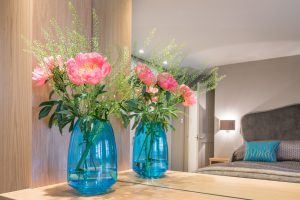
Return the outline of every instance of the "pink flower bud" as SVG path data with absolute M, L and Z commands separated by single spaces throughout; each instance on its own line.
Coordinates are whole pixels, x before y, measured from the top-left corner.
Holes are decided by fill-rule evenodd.
M 156 94 L 158 92 L 158 88 L 152 87 L 154 86 L 150 86 L 148 87 L 147 85 L 146 90 L 146 92 L 149 93 Z
M 32 73 L 32 80 L 36 81 L 36 85 L 40 86 L 44 85 L 46 81 L 47 81 L 49 77 L 49 73 L 46 73 L 48 72 L 44 70 L 41 66 L 37 66 Z
M 59 56 L 56 56 L 56 60 L 57 64 L 59 67 L 63 67 L 64 63 L 64 61 L 61 55 L 57 55 Z
M 46 66 L 49 70 L 53 70 L 53 69 L 55 65 L 55 61 L 53 57 L 54 56 L 49 56 L 51 57 L 46 57 L 44 58 L 44 62 Z

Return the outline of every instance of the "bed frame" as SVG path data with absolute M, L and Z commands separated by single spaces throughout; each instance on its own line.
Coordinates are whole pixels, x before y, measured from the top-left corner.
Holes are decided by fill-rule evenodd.
M 268 140 L 300 140 L 300 104 L 295 104 L 297 105 L 292 105 L 267 111 L 251 113 L 244 116 L 241 121 L 241 129 L 243 137 L 245 141 Z

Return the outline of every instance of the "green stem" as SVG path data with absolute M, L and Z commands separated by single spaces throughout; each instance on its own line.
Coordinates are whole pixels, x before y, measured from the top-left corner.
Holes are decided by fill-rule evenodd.
M 93 166 L 96 172 L 97 170 L 97 168 L 94 161 L 94 154 L 91 153 L 90 156 L 90 158 L 92 162 Z
M 145 139 L 143 143 L 142 147 L 139 153 L 139 155 L 137 159 L 138 161 L 144 148 L 147 141 L 147 139 L 149 136 L 149 134 L 148 134 Z
M 86 158 L 89 152 L 92 145 L 93 141 L 89 142 L 86 144 L 86 146 L 85 150 L 81 156 L 81 157 L 76 167 L 76 171 L 79 171 L 80 170 L 80 166 L 81 166 L 83 162 Z
M 147 157 L 147 161 L 151 160 L 150 159 L 150 156 L 153 145 L 153 133 L 149 133 L 151 134 L 150 145 L 149 151 Z

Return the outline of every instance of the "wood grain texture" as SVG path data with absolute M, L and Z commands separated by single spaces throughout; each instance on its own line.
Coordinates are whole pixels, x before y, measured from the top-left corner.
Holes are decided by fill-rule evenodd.
M 99 18 L 101 31 L 100 36 L 100 43 L 101 51 L 106 53 L 116 59 L 118 49 L 124 47 L 130 50 L 131 44 L 131 32 L 132 0 L 92 0 L 93 6 L 94 9 Z M 123 128 L 119 120 L 112 118 L 111 121 L 115 134 L 116 141 L 117 145 L 118 155 L 118 170 L 125 170 L 130 168 L 130 130 Z
M 117 147 L 118 165 L 118 171 L 126 170 L 131 168 L 130 153 L 130 131 L 129 126 L 127 129 L 123 128 L 123 126 L 120 121 L 120 120 L 113 117 L 110 120 L 114 130 L 115 138 Z
M 38 116 L 39 110 L 38 105 L 43 101 L 47 100 L 49 92 L 49 89 L 44 87 L 37 87 L 33 86 L 32 107 L 33 112 L 32 117 L 33 128 L 32 135 L 32 187 L 42 186 L 66 181 L 67 167 L 67 160 L 69 137 L 70 135 L 66 129 L 62 137 L 56 127 L 49 129 L 47 126 L 47 120 L 38 120 Z M 32 0 L 33 4 L 33 11 L 32 24 L 33 34 L 32 36 L 33 40 L 43 40 L 42 28 L 46 28 L 49 26 L 48 22 L 54 17 L 60 25 L 68 27 L 71 23 L 71 14 L 68 7 L 68 0 Z M 82 23 L 84 30 L 88 36 L 91 36 L 91 7 L 92 5 L 91 0 L 72 0 L 72 2 L 77 11 Z M 33 66 L 37 63 L 33 60 Z
M 193 193 L 178 190 L 174 190 L 165 188 L 154 187 L 130 183 L 118 182 L 114 187 L 114 191 L 108 194 L 88 197 L 81 196 L 73 190 L 66 184 L 58 184 L 44 187 L 40 188 L 23 190 L 11 193 L 0 195 L 0 200 L 30 200 L 34 199 L 45 200 L 69 200 L 73 199 L 80 200 L 109 200 L 107 199 L 116 200 L 147 200 L 151 199 L 152 200 L 156 199 L 163 200 L 180 200 L 188 198 L 190 200 L 232 200 L 232 198 L 213 196 L 205 194 Z
M 229 197 L 233 199 L 264 200 L 295 200 L 300 198 L 300 187 L 298 183 L 293 183 L 273 181 L 254 179 L 243 178 L 202 174 L 198 173 L 192 173 L 182 172 L 168 171 L 164 178 L 151 180 L 151 181 L 139 178 L 134 172 L 126 172 L 119 174 L 119 181 L 137 183 L 150 186 L 171 188 L 177 190 L 189 191 L 184 199 L 189 199 L 190 192 L 196 192 Z M 199 200 L 206 200 L 207 198 L 199 197 Z M 152 199 L 151 197 L 144 199 Z
M 140 200 L 152 200 L 156 199 L 163 200 L 180 200 L 184 199 L 195 200 L 233 200 L 232 198 L 215 196 L 204 194 L 198 193 L 194 193 L 183 191 L 164 188 L 154 187 L 142 185 L 131 183 L 123 183 L 119 182 L 114 187 L 114 191 L 105 195 L 101 195 L 90 197 L 85 197 L 81 196 L 74 191 L 65 184 L 61 184 L 53 185 L 35 189 L 33 190 L 29 189 L 1 195 L 0 200 L 30 200 L 34 199 L 45 200 L 58 200 L 56 199 L 65 200 L 75 199 L 78 200 L 106 200 L 110 199 L 117 200 L 133 200 L 131 199 Z
M 299 184 L 282 182 L 260 180 L 222 176 L 208 175 L 201 174 L 169 171 L 164 178 L 151 180 L 151 181 L 139 178 L 132 172 L 123 172 L 119 174 L 119 180 L 113 187 L 114 190 L 110 193 L 103 195 L 88 197 L 81 196 L 65 184 L 59 184 L 33 189 L 28 189 L 4 194 L 0 195 L 0 200 L 30 200 L 34 199 L 45 200 L 54 200 L 58 199 L 63 200 L 80 199 L 93 200 L 106 200 L 110 199 L 117 200 L 148 200 L 156 199 L 163 200 L 173 199 L 171 200 L 180 200 L 184 199 L 193 200 L 238 200 L 236 199 L 245 200 L 294 200 L 299 199 L 300 192 L 299 189 Z
M 31 57 L 23 51 L 25 44 L 21 37 L 22 35 L 27 36 L 31 35 L 31 30 L 30 15 L 31 5 L 29 0 L 0 0 L 0 43 L 1 47 L 0 54 L 0 106 L 0 115 L 1 113 L 0 125 L 0 193 L 25 188 L 30 185 L 31 175 L 31 113 Z
M 117 49 L 120 48 L 126 47 L 130 50 L 131 44 L 132 10 L 132 0 L 92 0 L 93 4 L 93 8 L 94 8 L 100 20 L 101 33 L 100 37 L 101 43 L 100 45 L 103 52 L 108 53 L 114 57 L 115 55 L 116 57 Z

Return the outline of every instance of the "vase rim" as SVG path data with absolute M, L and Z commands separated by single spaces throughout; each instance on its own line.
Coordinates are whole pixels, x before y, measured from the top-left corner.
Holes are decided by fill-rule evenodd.
M 148 121 L 146 122 L 142 121 L 139 123 L 144 124 L 155 124 L 162 125 L 162 122 L 152 121 Z
M 95 121 L 108 122 L 109 124 L 110 120 L 108 119 L 102 119 L 94 118 Z M 84 118 L 82 117 L 78 117 L 77 120 L 78 121 L 82 120 Z

